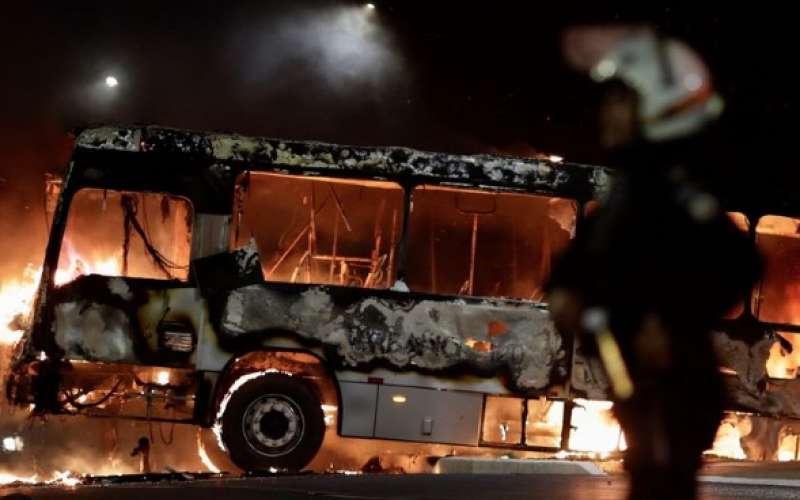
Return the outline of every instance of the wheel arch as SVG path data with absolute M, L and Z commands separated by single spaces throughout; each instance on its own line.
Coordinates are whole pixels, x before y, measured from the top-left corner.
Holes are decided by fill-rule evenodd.
M 219 408 L 229 390 L 238 379 L 250 373 L 263 372 L 276 372 L 300 378 L 318 398 L 322 405 L 332 405 L 336 407 L 337 429 L 339 417 L 341 413 L 341 391 L 337 377 L 325 358 L 309 349 L 278 346 L 265 346 L 255 349 L 243 351 L 231 357 L 219 375 L 212 389 L 209 404 L 202 418 L 201 425 L 208 427 L 214 425 L 217 419 Z M 292 332 L 274 332 L 283 335 Z

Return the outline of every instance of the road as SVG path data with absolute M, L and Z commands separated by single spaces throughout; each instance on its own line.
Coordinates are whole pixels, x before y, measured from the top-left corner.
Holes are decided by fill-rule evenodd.
M 30 498 L 35 500 L 76 498 L 125 500 L 146 498 L 150 500 L 189 498 L 200 500 L 235 500 L 244 499 L 279 500 L 324 499 L 345 500 L 399 500 L 404 499 L 445 500 L 587 499 L 596 500 L 620 500 L 625 498 L 627 482 L 624 475 L 596 476 L 544 475 L 376 475 L 355 476 L 333 475 L 310 475 L 250 478 L 231 477 L 188 481 L 169 481 L 81 486 L 9 487 L 0 489 L 0 498 L 11 500 Z M 800 497 L 800 487 L 744 484 L 724 484 L 704 482 L 701 487 L 701 498 L 705 500 L 728 499 L 787 499 Z M 799 481 L 788 481 L 799 485 Z

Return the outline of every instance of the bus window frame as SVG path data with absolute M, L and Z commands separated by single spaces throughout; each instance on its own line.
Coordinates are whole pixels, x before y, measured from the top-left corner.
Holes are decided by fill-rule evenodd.
M 197 214 L 194 204 L 189 196 L 165 191 L 145 190 L 136 190 L 100 187 L 88 183 L 74 187 L 68 192 L 64 191 L 61 195 L 64 203 L 62 218 L 62 222 L 59 227 L 51 221 L 49 231 L 51 238 L 54 232 L 58 231 L 58 250 L 55 254 L 55 259 L 52 265 L 53 282 L 59 269 L 59 264 L 64 247 L 64 243 L 69 227 L 70 217 L 76 197 L 83 191 L 105 191 L 112 192 L 122 195 L 126 194 L 164 196 L 179 199 L 187 203 L 191 215 L 190 219 L 191 223 L 188 227 L 188 258 L 184 266 L 180 266 L 186 270 L 185 278 L 175 277 L 133 276 L 111 275 L 92 273 L 85 275 L 78 275 L 72 280 L 63 284 L 67 284 L 83 276 L 95 275 L 107 278 L 119 278 L 127 280 L 147 281 L 163 283 L 178 283 L 182 286 L 194 285 L 194 277 L 191 269 L 194 258 L 192 254 L 192 240 L 195 228 Z M 54 285 L 58 287 L 63 285 Z
M 393 280 L 385 287 L 354 287 L 363 290 L 391 290 L 394 285 L 404 275 L 406 231 L 408 226 L 409 201 L 409 191 L 406 184 L 398 180 L 342 176 L 309 174 L 290 172 L 278 169 L 269 170 L 249 168 L 242 171 L 234 180 L 231 213 L 231 220 L 229 226 L 229 251 L 233 251 L 237 246 L 241 246 L 239 240 L 241 225 L 239 218 L 240 214 L 244 220 L 244 205 L 250 189 L 253 176 L 277 176 L 285 178 L 294 178 L 311 182 L 329 183 L 328 182 L 351 185 L 369 184 L 370 183 L 381 184 L 391 189 L 399 189 L 402 195 L 402 199 L 399 214 L 401 220 L 396 232 Z M 341 285 L 313 281 L 309 283 L 298 282 L 298 284 L 325 286 L 343 286 Z M 292 283 L 288 281 L 268 279 L 265 274 L 264 283 L 282 284 Z

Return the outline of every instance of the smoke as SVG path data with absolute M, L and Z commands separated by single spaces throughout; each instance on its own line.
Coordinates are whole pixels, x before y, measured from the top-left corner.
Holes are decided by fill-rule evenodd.
M 379 11 L 361 6 L 331 6 L 321 8 L 286 11 L 277 15 L 265 16 L 263 21 L 251 21 L 242 29 L 236 30 L 230 50 L 231 60 L 236 61 L 241 78 L 247 85 L 260 87 L 269 93 L 303 81 L 312 87 L 311 91 L 326 91 L 342 94 L 356 95 L 364 89 L 376 93 L 388 86 L 402 84 L 406 73 L 403 62 L 388 31 L 382 28 Z

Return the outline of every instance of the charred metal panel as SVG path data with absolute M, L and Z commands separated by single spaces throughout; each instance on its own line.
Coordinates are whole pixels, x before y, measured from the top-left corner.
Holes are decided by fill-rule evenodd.
M 772 345 L 779 341 L 777 337 L 769 328 L 755 329 L 747 335 L 735 334 L 723 331 L 717 331 L 713 333 L 714 346 L 721 365 L 729 374 L 725 379 L 727 393 L 734 410 L 741 410 L 774 416 L 800 418 L 800 379 L 775 379 L 768 376 L 766 367 Z
M 105 362 L 139 363 L 148 365 L 187 366 L 194 364 L 199 331 L 208 327 L 206 306 L 197 289 L 177 286 L 175 282 L 167 281 L 104 277 L 93 275 L 81 277 L 69 284 L 57 289 L 49 304 L 54 311 L 51 328 L 56 344 L 66 359 Z
M 497 376 L 488 377 L 475 374 L 439 372 L 430 373 L 410 370 L 400 371 L 387 368 L 376 368 L 369 370 L 344 369 L 336 371 L 336 376 L 340 383 L 344 381 L 364 383 L 377 380 L 389 385 L 425 387 L 444 390 L 468 391 L 495 394 L 514 394 L 513 388 L 508 387 L 503 377 Z M 557 398 L 566 396 L 566 384 L 556 384 L 547 388 L 546 396 Z
M 345 436 L 362 437 L 373 437 L 375 429 L 375 417 L 377 409 L 378 385 L 365 383 L 340 382 L 341 404 L 341 434 Z
M 192 227 L 192 236 L 191 255 L 193 259 L 198 259 L 227 251 L 229 246 L 229 238 L 230 216 L 226 215 L 207 214 L 199 213 L 195 215 L 194 223 Z
M 542 160 L 484 155 L 464 155 L 426 152 L 400 147 L 360 147 L 330 144 L 311 141 L 295 141 L 205 132 L 198 132 L 150 126 L 140 128 L 120 128 L 106 127 L 83 130 L 76 139 L 76 148 L 171 154 L 179 153 L 191 157 L 202 157 L 223 162 L 236 162 L 257 170 L 262 165 L 311 170 L 331 174 L 338 172 L 367 177 L 401 177 L 439 180 L 454 183 L 467 183 L 473 186 L 488 185 L 506 186 L 524 190 L 562 190 L 562 196 L 593 197 L 609 191 L 610 172 L 603 168 Z
M 527 303 L 510 301 L 418 298 L 411 294 L 384 292 L 380 294 L 354 293 L 353 288 L 310 286 L 300 287 L 261 284 L 244 287 L 231 292 L 224 305 L 220 327 L 221 340 L 247 342 L 260 335 L 267 336 L 273 331 L 291 331 L 308 340 L 319 342 L 331 349 L 344 366 L 363 366 L 381 362 L 399 369 L 437 370 L 458 369 L 489 374 L 506 371 L 511 377 L 510 385 L 522 390 L 541 390 L 567 377 L 566 357 L 561 336 L 555 329 L 546 312 Z
M 579 337 L 574 338 L 574 350 L 571 375 L 571 387 L 575 395 L 589 399 L 606 400 L 611 399 L 611 394 L 610 385 L 604 368 L 601 361 L 595 356 L 585 353 L 581 347 Z
M 483 406 L 483 394 L 449 391 L 440 391 L 429 389 L 390 386 L 382 385 L 379 389 L 375 437 L 402 440 L 457 444 L 477 446 L 480 434 L 480 419 Z
M 116 150 L 122 151 L 137 152 L 141 150 L 142 131 L 140 128 L 120 127 L 105 126 L 84 130 L 79 136 L 76 145 L 93 149 Z

